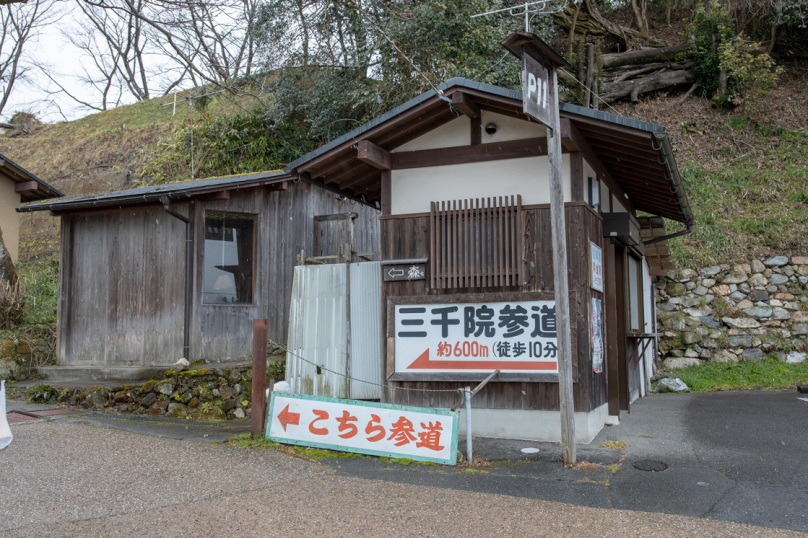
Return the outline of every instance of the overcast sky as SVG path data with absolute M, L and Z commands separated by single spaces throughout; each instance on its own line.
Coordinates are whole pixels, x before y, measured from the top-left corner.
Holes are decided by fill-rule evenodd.
M 42 88 L 48 86 L 48 80 L 34 67 L 30 67 L 24 80 L 18 80 L 15 84 L 8 103 L 2 113 L 3 119 L 8 119 L 17 111 L 33 112 L 39 120 L 46 122 L 57 122 L 65 119 L 59 112 L 60 107 L 69 120 L 84 116 L 89 112 L 79 107 L 72 101 L 62 96 L 51 96 Z M 27 42 L 23 53 L 33 62 L 51 66 L 55 71 L 74 74 L 79 72 L 80 61 L 78 51 L 64 39 L 59 29 L 68 27 L 74 23 L 70 13 L 70 3 L 56 3 L 52 9 L 57 9 L 55 21 L 42 28 L 39 36 Z M 80 91 L 80 86 L 70 77 L 61 77 L 62 83 L 70 87 L 72 91 Z

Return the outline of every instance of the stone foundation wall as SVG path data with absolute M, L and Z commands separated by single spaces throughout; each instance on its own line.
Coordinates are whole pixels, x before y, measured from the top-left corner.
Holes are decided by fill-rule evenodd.
M 179 418 L 190 417 L 204 419 L 241 419 L 250 417 L 251 407 L 252 366 L 245 366 L 231 369 L 204 368 L 178 372 L 168 371 L 163 379 L 108 388 L 103 387 L 55 389 L 43 390 L 44 385 L 30 389 L 39 392 L 33 395 L 36 402 L 38 394 L 48 393 L 47 399 L 77 407 L 115 410 L 122 413 L 161 415 L 169 415 Z
M 659 343 L 663 367 L 670 369 L 688 367 L 708 361 L 719 362 L 756 361 L 773 354 L 785 362 L 800 362 L 805 359 L 805 351 L 808 347 L 808 256 L 777 256 L 763 261 L 755 260 L 747 264 L 712 266 L 697 270 L 687 269 L 672 272 L 666 277 L 656 279 L 658 330 L 663 333 Z

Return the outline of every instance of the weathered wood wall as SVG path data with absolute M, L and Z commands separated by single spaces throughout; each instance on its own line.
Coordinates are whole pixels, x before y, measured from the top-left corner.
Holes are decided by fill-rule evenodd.
M 183 340 L 184 277 L 184 224 L 165 213 L 160 206 L 151 206 L 63 217 L 62 224 L 63 234 L 58 325 L 58 354 L 61 364 L 78 365 L 133 365 L 171 363 L 181 356 Z
M 313 252 L 314 216 L 353 212 L 359 215 L 354 221 L 354 251 L 379 252 L 378 211 L 306 183 L 291 183 L 286 191 L 264 186 L 230 191 L 230 199 L 176 204 L 172 208 L 193 218 L 194 259 L 190 349 L 189 361 L 204 359 L 212 363 L 251 357 L 253 319 L 268 318 L 270 339 L 285 344 L 295 258 L 302 249 Z M 58 333 L 58 363 L 76 365 L 147 365 L 170 364 L 182 356 L 185 276 L 185 225 L 158 206 L 141 206 L 112 211 L 62 215 L 63 232 Z M 201 302 L 204 262 L 204 217 L 206 210 L 256 214 L 254 265 L 254 303 L 249 305 L 214 305 Z
M 253 189 L 231 192 L 231 199 L 197 203 L 195 214 L 195 234 L 198 238 L 203 232 L 205 211 L 226 211 L 256 214 L 255 287 L 256 305 L 210 305 L 197 301 L 193 304 L 191 353 L 194 358 L 215 361 L 245 357 L 251 355 L 252 319 L 267 318 L 269 339 L 285 344 L 287 337 L 289 306 L 296 257 L 302 249 L 309 253 L 314 253 L 314 217 L 319 216 L 357 212 L 357 218 L 353 219 L 354 233 L 354 250 L 360 252 L 379 252 L 379 228 L 376 210 L 346 199 L 339 199 L 332 193 L 307 183 L 302 182 L 289 185 L 288 190 Z M 196 251 L 194 298 L 201 297 L 204 245 L 202 241 L 195 241 Z M 319 237 L 320 250 L 336 254 L 344 236 L 336 226 L 334 238 Z
M 594 374 L 592 368 L 590 329 L 589 325 L 590 299 L 593 295 L 602 299 L 603 295 L 590 289 L 589 241 L 602 246 L 602 221 L 600 216 L 584 202 L 566 203 L 569 286 L 570 290 L 575 407 L 577 411 L 589 411 L 606 402 L 606 385 L 605 374 Z M 549 205 L 523 207 L 524 229 L 523 273 L 526 283 L 519 287 L 457 290 L 456 293 L 538 292 L 553 293 L 553 271 Z M 550 382 L 491 382 L 472 398 L 472 406 L 480 408 L 527 409 L 557 410 L 559 401 L 558 384 Z M 429 257 L 429 215 L 421 215 L 381 217 L 382 260 L 425 258 Z M 391 382 L 385 398 L 392 403 L 421 406 L 450 407 L 458 402 L 457 392 L 428 392 L 401 390 L 394 387 L 451 391 L 470 384 L 469 382 Z M 389 297 L 414 296 L 445 296 L 453 294 L 452 290 L 429 290 L 427 280 L 383 282 L 383 305 Z M 394 345 L 388 312 L 386 346 Z M 388 377 L 393 373 L 388 366 L 386 373 Z

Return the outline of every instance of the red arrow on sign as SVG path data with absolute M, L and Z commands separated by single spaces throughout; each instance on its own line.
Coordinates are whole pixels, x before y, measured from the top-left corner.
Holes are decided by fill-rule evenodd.
M 287 424 L 295 425 L 299 425 L 300 413 L 289 412 L 289 403 L 277 416 L 277 417 L 283 428 L 285 432 Z
M 429 355 L 429 348 L 407 368 L 408 370 L 419 369 L 458 370 L 456 369 L 471 370 L 546 370 L 555 371 L 558 363 L 549 361 L 530 362 L 524 361 L 495 361 L 489 360 L 483 361 L 473 360 L 469 361 L 441 360 L 430 360 Z

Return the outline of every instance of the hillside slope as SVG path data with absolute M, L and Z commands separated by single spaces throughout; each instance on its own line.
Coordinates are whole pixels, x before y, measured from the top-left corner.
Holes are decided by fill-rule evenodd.
M 174 95 L 137 103 L 90 115 L 76 121 L 34 125 L 29 135 L 10 138 L 0 137 L 0 153 L 55 187 L 69 197 L 100 193 L 139 186 L 142 180 L 137 173 L 138 168 L 154 157 L 154 152 L 159 150 L 161 140 L 170 135 L 174 128 L 191 121 L 198 115 L 185 99 L 190 92 L 177 93 L 178 105 L 172 107 Z M 58 251 L 59 232 L 58 220 L 45 213 L 24 213 L 22 217 L 20 244 L 20 260 L 48 257 Z M 213 117 L 231 114 L 240 109 L 242 102 L 227 95 L 213 97 L 205 112 Z M 175 180 L 190 179 L 180 177 Z
M 753 258 L 763 259 L 773 254 L 807 255 L 808 247 L 808 191 L 806 185 L 808 163 L 808 65 L 800 63 L 787 64 L 776 88 L 754 113 L 746 106 L 726 113 L 715 109 L 708 100 L 692 96 L 682 101 L 681 95 L 653 95 L 635 104 L 622 104 L 606 111 L 664 125 L 669 133 L 697 220 L 693 234 L 671 242 L 677 264 L 693 267 L 719 263 L 747 262 Z M 178 126 L 193 120 L 195 112 L 185 103 L 178 106 L 173 116 L 169 97 L 122 107 L 69 122 L 39 126 L 26 137 L 0 138 L 0 152 L 70 196 L 103 192 L 136 186 L 141 179 L 135 171 L 161 150 L 160 142 Z M 47 214 L 24 214 L 21 236 L 21 259 L 47 257 L 58 250 L 58 221 Z M 234 97 L 224 94 L 217 96 L 205 111 L 212 116 L 225 116 L 243 108 Z M 670 223 L 671 232 L 678 226 Z

